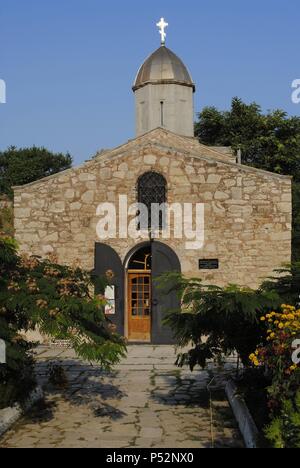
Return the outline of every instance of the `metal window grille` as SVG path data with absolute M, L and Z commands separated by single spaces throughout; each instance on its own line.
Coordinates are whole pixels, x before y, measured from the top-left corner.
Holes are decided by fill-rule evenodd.
M 141 222 L 139 226 L 139 229 L 156 231 L 164 229 L 166 221 L 166 216 L 165 209 L 160 210 L 158 218 L 156 221 L 153 215 L 152 205 L 155 204 L 160 206 L 166 203 L 167 199 L 167 183 L 165 178 L 160 174 L 153 172 L 148 172 L 141 176 L 138 182 L 138 202 L 143 204 L 147 207 L 148 213 L 147 219 L 143 219 L 141 215 Z

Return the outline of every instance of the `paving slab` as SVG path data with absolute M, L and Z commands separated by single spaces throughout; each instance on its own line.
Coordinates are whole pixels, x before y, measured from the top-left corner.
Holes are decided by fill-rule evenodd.
M 208 372 L 199 370 L 192 374 L 186 369 L 179 369 L 174 365 L 176 353 L 173 346 L 141 346 L 128 347 L 128 356 L 110 373 L 104 372 L 97 366 L 76 359 L 74 352 L 70 349 L 38 348 L 37 353 L 37 371 L 40 381 L 44 386 L 46 400 L 32 409 L 30 413 L 15 425 L 0 441 L 0 447 L 7 448 L 139 448 L 238 448 L 243 447 L 243 442 L 223 390 L 225 373 L 211 366 Z M 57 361 L 65 369 L 69 382 L 67 388 L 58 390 L 47 383 L 46 370 L 49 361 Z M 207 386 L 213 376 L 217 377 L 217 396 L 212 400 L 213 434 L 211 430 L 211 407 Z M 228 366 L 228 373 L 233 364 Z

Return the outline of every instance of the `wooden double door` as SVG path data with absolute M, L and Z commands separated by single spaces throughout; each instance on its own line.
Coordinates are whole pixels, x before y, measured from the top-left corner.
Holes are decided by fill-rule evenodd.
M 115 308 L 114 313 L 107 316 L 108 320 L 115 325 L 117 331 L 120 335 L 125 336 L 132 342 L 151 343 L 155 345 L 163 345 L 175 343 L 173 332 L 164 322 L 166 312 L 170 310 L 180 310 L 180 302 L 176 291 L 162 292 L 158 286 L 157 281 L 161 275 L 167 272 L 181 272 L 180 263 L 176 254 L 170 247 L 157 241 L 153 241 L 151 245 L 147 243 L 142 244 L 140 250 L 136 249 L 128 255 L 128 260 L 125 268 L 124 263 L 117 252 L 109 245 L 97 243 L 95 247 L 95 264 L 94 275 L 100 278 L 105 276 L 109 270 L 114 272 L 113 282 L 115 298 Z M 100 281 L 95 281 L 95 294 L 105 294 Z M 149 256 L 151 254 L 151 262 Z
M 141 342 L 151 342 L 152 298 L 152 284 L 151 273 L 139 272 L 141 273 L 128 273 L 128 337 L 130 341 Z

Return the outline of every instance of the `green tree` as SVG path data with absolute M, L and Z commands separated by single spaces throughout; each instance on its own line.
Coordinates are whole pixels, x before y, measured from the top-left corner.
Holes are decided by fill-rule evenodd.
M 192 370 L 198 365 L 205 367 L 207 359 L 214 358 L 219 358 L 237 351 L 245 367 L 250 366 L 249 355 L 265 342 L 266 336 L 265 327 L 259 319 L 271 310 L 279 310 L 283 303 L 296 306 L 299 302 L 300 290 L 300 263 L 296 263 L 285 269 L 274 271 L 274 275 L 263 282 L 259 289 L 242 288 L 235 285 L 230 285 L 224 288 L 204 284 L 200 278 L 189 279 L 178 273 L 168 273 L 160 277 L 157 281 L 162 294 L 168 294 L 172 291 L 176 291 L 181 305 L 180 310 L 173 310 L 167 311 L 165 322 L 173 331 L 179 348 L 193 346 L 188 353 L 179 354 L 177 363 L 181 366 L 188 364 Z
M 15 186 L 27 184 L 70 168 L 72 164 L 72 159 L 69 154 L 53 153 L 44 148 L 39 148 L 37 147 L 16 149 L 16 147 L 12 146 L 5 151 L 0 153 L 0 194 L 3 193 L 12 197 L 13 194 L 12 187 Z
M 238 99 L 234 97 L 230 111 L 220 111 L 214 107 L 206 107 L 198 116 L 198 120 L 195 125 L 195 132 L 201 143 L 213 146 L 231 146 L 235 150 L 242 149 L 243 163 L 251 166 L 284 175 L 290 175 L 294 177 L 293 198 L 293 212 L 294 217 L 293 232 L 293 254 L 294 260 L 300 260 L 300 117 L 289 117 L 283 110 L 277 110 L 264 114 L 260 106 L 255 103 L 248 105 Z
M 179 348 L 193 346 L 188 353 L 179 354 L 177 362 L 179 366 L 189 365 L 192 370 L 198 365 L 205 367 L 207 359 L 221 359 L 225 355 L 229 355 L 233 352 L 237 352 L 245 366 L 249 365 L 249 356 L 263 340 L 265 331 L 260 321 L 264 311 L 280 305 L 280 298 L 272 288 L 257 291 L 232 285 L 225 288 L 203 284 L 201 280 L 195 278 L 189 279 L 177 273 L 169 273 L 159 278 L 159 287 L 164 294 L 168 294 L 170 290 L 176 290 L 182 306 L 180 310 L 170 310 L 166 316 L 166 323 L 173 331 Z

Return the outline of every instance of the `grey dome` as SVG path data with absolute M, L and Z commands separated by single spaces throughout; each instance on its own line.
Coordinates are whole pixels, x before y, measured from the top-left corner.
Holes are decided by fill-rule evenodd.
M 179 84 L 185 86 L 192 87 L 195 92 L 195 84 L 194 84 L 190 74 L 181 59 L 165 46 L 162 46 L 154 52 L 143 64 L 138 73 L 133 88 L 133 92 L 149 84 Z

